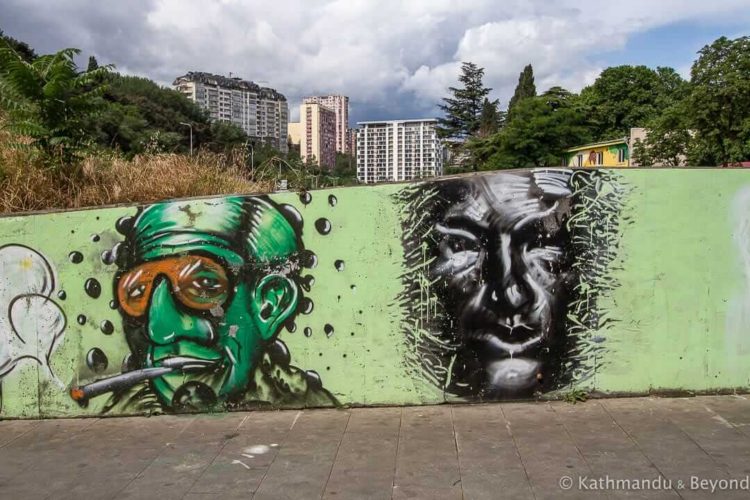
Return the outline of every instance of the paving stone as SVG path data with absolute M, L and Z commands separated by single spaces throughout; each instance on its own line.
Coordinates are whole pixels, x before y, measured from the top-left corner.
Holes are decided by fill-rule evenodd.
M 592 470 L 592 474 L 582 479 L 583 483 L 587 484 L 587 477 L 598 481 L 603 480 L 605 485 L 608 479 L 614 480 L 614 487 L 608 489 L 607 496 L 612 498 L 645 499 L 678 498 L 677 492 L 670 489 L 645 490 L 637 489 L 644 481 L 651 481 L 660 478 L 665 479 L 656 467 L 638 448 L 636 444 L 620 427 L 598 401 L 591 400 L 585 403 L 571 404 L 560 402 L 549 403 L 556 416 L 563 425 L 577 447 Z M 661 485 L 661 482 L 655 481 L 647 484 Z
M 289 433 L 285 442 L 279 451 L 253 498 L 258 499 L 284 499 L 321 498 L 331 472 L 338 449 L 350 416 L 350 410 L 307 410 L 302 412 Z
M 560 402 L 428 406 L 424 407 L 254 412 L 173 416 L 0 422 L 0 497 L 29 499 L 126 498 L 186 499 L 307 498 L 348 499 L 371 498 L 487 498 L 748 498 L 748 491 L 690 490 L 690 479 L 737 482 L 750 474 L 750 401 L 743 396 L 683 398 L 640 398 L 597 400 L 574 405 Z M 633 480 L 660 479 L 674 483 L 674 489 L 638 490 Z M 580 488 L 579 477 L 590 487 L 590 481 L 600 481 L 601 491 Z M 565 476 L 573 481 L 569 490 L 560 488 L 560 479 Z M 676 486 L 677 479 L 688 483 L 681 489 Z
M 637 444 L 639 448 L 659 470 L 664 477 L 672 481 L 674 487 L 683 498 L 707 498 L 708 492 L 689 489 L 692 478 L 716 481 L 729 478 L 728 473 L 719 466 L 710 455 L 676 424 L 670 420 L 670 412 L 654 398 L 634 398 L 617 400 L 603 400 L 602 404 L 619 424 Z M 747 492 L 730 491 L 721 493 L 723 498 L 747 498 Z
M 703 398 L 666 398 L 654 401 L 654 405 L 665 410 L 665 416 L 685 433 L 703 450 L 710 456 L 717 465 L 727 472 L 730 477 L 740 478 L 750 475 L 750 438 L 739 429 L 720 416 L 707 406 Z
M 44 498 L 55 492 L 59 484 L 70 480 L 70 471 L 67 466 L 81 453 L 85 454 L 86 450 L 81 448 L 83 432 L 97 423 L 97 419 L 62 419 L 42 421 L 29 432 L 9 442 L 0 449 L 0 491 L 3 497 L 12 498 Z
M 334 466 L 324 492 L 324 498 L 347 498 L 390 499 L 392 494 L 402 410 L 398 408 L 384 408 L 380 409 L 353 409 L 347 428 L 340 445 Z
M 413 408 L 403 408 L 401 430 L 398 446 L 396 474 L 393 487 L 393 498 L 430 498 L 434 499 L 451 498 L 461 498 L 462 494 L 460 472 L 457 459 L 457 452 L 449 406 L 428 406 Z
M 452 408 L 452 413 L 457 445 L 462 487 L 465 499 L 498 499 L 498 491 L 509 498 L 532 498 L 532 490 L 518 452 L 508 428 L 507 422 L 499 405 L 487 404 L 486 405 L 456 406 Z
M 115 497 L 118 498 L 153 498 L 158 490 L 158 498 L 162 500 L 182 498 L 191 488 L 220 451 L 224 444 L 248 415 L 234 413 L 216 414 L 198 415 L 180 432 L 175 442 L 167 442 L 154 460 Z
M 40 424 L 41 421 L 37 420 L 9 420 L 7 421 L 0 421 L 0 448 L 6 445 L 16 439 L 31 431 Z
M 234 497 L 247 498 L 255 492 L 279 451 L 285 446 L 289 432 L 301 413 L 300 411 L 250 412 L 236 431 L 227 435 L 227 440 L 219 453 L 190 489 L 190 494 L 208 494 L 221 498 Z
M 536 499 L 553 498 L 578 498 L 592 496 L 601 496 L 600 492 L 589 492 L 579 491 L 575 486 L 569 489 L 561 488 L 562 478 L 570 478 L 574 481 L 581 476 L 592 476 L 592 471 L 562 425 L 558 422 L 552 409 L 547 403 L 515 403 L 502 406 L 502 410 L 528 476 Z
M 734 396 L 706 396 L 697 398 L 701 401 L 718 416 L 737 428 L 746 435 L 750 437 L 750 396 L 742 395 Z

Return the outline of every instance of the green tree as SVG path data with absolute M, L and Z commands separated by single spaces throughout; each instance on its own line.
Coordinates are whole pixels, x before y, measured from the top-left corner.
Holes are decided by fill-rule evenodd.
M 662 110 L 676 102 L 685 91 L 686 83 L 672 68 L 660 68 L 653 70 L 645 66 L 633 66 L 625 65 L 605 69 L 596 80 L 594 84 L 584 89 L 581 94 L 587 106 L 589 119 L 595 131 L 594 139 L 601 140 L 627 135 L 631 127 L 644 127 L 660 114 Z
M 647 124 L 647 135 L 644 141 L 637 140 L 631 153 L 631 159 L 635 164 L 643 166 L 680 166 L 684 165 L 692 137 L 689 128 L 689 114 L 684 102 L 678 102 L 668 107 L 658 116 Z
M 533 72 L 533 68 L 531 64 L 527 64 L 519 75 L 519 79 L 513 95 L 509 101 L 508 112 L 510 114 L 512 110 L 519 101 L 526 98 L 536 96 L 536 89 Z
M 479 129 L 477 134 L 481 139 L 492 135 L 498 131 L 502 124 L 503 120 L 503 114 L 498 110 L 499 100 L 491 101 L 486 97 L 483 102 L 480 116 Z
M 463 87 L 450 87 L 449 91 L 452 96 L 443 98 L 443 103 L 439 107 L 445 113 L 445 117 L 439 119 L 438 134 L 444 138 L 451 138 L 464 139 L 477 134 L 480 127 L 480 119 L 484 100 L 492 89 L 484 87 L 482 80 L 484 75 L 484 69 L 471 62 L 463 62 L 461 68 L 461 74 L 458 78 Z
M 209 148 L 215 151 L 228 151 L 242 146 L 247 142 L 248 138 L 243 129 L 232 123 L 220 121 L 215 121 L 211 123 L 210 131 L 211 133 L 211 141 L 209 144 Z
M 352 185 L 357 183 L 355 155 L 336 152 L 336 163 L 333 171 L 333 175 L 337 181 L 336 185 Z
M 488 140 L 474 144 L 476 157 L 480 161 L 482 170 L 491 170 L 509 168 L 539 167 L 560 165 L 564 150 L 574 145 L 591 141 L 591 136 L 580 97 L 559 87 L 553 87 L 542 95 L 535 97 L 529 97 L 518 101 L 512 115 L 502 129 Z
M 99 67 L 97 59 L 92 55 L 93 56 L 89 56 L 87 68 L 87 71 L 92 71 L 98 68 Z
M 700 50 L 699 57 L 691 68 L 690 94 L 687 100 L 686 108 L 690 115 L 689 126 L 695 135 L 688 152 L 691 164 L 708 165 L 721 165 L 750 160 L 750 37 L 745 36 L 732 40 L 722 37 Z
M 38 56 L 33 49 L 27 44 L 4 34 L 4 32 L 0 29 L 0 46 L 6 46 L 12 49 L 25 61 L 30 63 Z
M 91 117 L 100 109 L 101 103 L 100 97 L 104 90 L 101 80 L 110 71 L 110 67 L 102 67 L 90 72 L 79 72 L 73 58 L 80 53 L 77 49 L 65 49 L 57 53 L 38 57 L 29 63 L 17 52 L 7 44 L 0 48 L 0 106 L 7 111 L 11 128 L 16 132 L 30 138 L 35 146 L 39 147 L 50 156 L 58 157 L 66 163 L 73 159 L 81 148 L 90 143 L 90 131 L 87 125 L 91 124 Z
M 129 156 L 148 151 L 188 152 L 189 148 L 190 129 L 182 123 L 192 124 L 194 149 L 204 148 L 219 152 L 244 143 L 248 139 L 240 128 L 224 123 L 212 125 L 206 112 L 197 105 L 175 90 L 162 87 L 147 78 L 111 74 L 108 87 L 103 97 L 106 105 L 98 115 L 93 118 L 93 127 L 96 131 L 96 140 L 100 145 L 116 148 Z

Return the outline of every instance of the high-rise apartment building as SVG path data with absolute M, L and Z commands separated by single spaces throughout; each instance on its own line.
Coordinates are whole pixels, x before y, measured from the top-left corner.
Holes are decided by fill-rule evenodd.
M 173 81 L 174 88 L 208 111 L 211 119 L 233 123 L 243 129 L 248 136 L 262 141 L 283 152 L 287 152 L 288 105 L 285 96 L 273 89 L 260 86 L 253 82 L 234 77 L 232 78 L 200 72 L 189 72 Z
M 408 180 L 418 178 L 442 175 L 443 169 L 443 148 L 436 132 L 437 119 L 419 119 L 411 120 L 358 122 L 356 145 L 357 177 L 360 182 L 367 183 Z
M 316 96 L 306 97 L 302 103 L 315 103 L 320 104 L 334 111 L 336 120 L 335 145 L 336 151 L 342 153 L 349 153 L 350 151 L 347 139 L 347 134 L 349 127 L 349 97 L 341 95 L 328 95 L 324 96 Z
M 303 160 L 317 162 L 321 167 L 334 168 L 336 159 L 336 117 L 334 111 L 323 105 L 316 103 L 303 103 L 300 107 L 300 123 L 290 123 L 289 128 L 292 142 L 299 136 L 300 154 Z

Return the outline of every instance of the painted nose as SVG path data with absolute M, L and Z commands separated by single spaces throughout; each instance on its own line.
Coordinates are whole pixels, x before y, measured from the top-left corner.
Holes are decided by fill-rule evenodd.
M 148 336 L 152 343 L 162 345 L 170 344 L 182 340 L 188 340 L 202 344 L 211 344 L 215 338 L 214 330 L 210 322 L 204 318 L 181 311 L 175 300 L 169 281 L 162 277 L 155 286 L 149 307 L 148 320 Z
M 494 259 L 489 259 L 494 272 L 489 273 L 495 278 L 491 292 L 491 302 L 515 309 L 522 307 L 529 300 L 528 292 L 523 284 L 523 275 L 525 268 L 519 256 L 513 254 L 520 249 L 512 248 L 510 235 L 504 234 L 500 237 L 498 252 Z

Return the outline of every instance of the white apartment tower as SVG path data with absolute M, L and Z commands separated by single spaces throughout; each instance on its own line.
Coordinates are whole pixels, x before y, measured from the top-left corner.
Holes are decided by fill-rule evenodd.
M 341 95 L 327 95 L 325 96 L 313 96 L 304 98 L 303 103 L 308 104 L 313 103 L 320 104 L 330 109 L 335 113 L 336 125 L 336 151 L 342 153 L 350 153 L 349 144 L 347 138 L 349 127 L 349 97 Z
M 359 122 L 356 138 L 357 179 L 363 183 L 368 183 L 409 180 L 418 178 L 442 175 L 443 169 L 443 148 L 436 132 L 437 119 L 419 119 L 413 120 L 378 121 Z
M 248 136 L 262 141 L 285 153 L 288 149 L 287 140 L 288 106 L 285 96 L 273 89 L 261 87 L 253 82 L 240 79 L 236 77 L 232 78 L 200 72 L 189 72 L 173 81 L 174 88 L 209 112 L 210 119 L 233 123 L 243 129 Z

